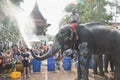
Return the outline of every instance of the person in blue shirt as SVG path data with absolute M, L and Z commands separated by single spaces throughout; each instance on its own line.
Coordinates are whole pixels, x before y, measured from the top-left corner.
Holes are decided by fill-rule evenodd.
M 88 43 L 86 42 L 81 42 L 83 43 L 79 44 L 78 48 L 79 50 L 80 58 L 81 68 L 82 72 L 82 76 L 83 80 L 88 80 L 88 63 L 87 65 L 88 57 L 88 46 L 87 48 Z

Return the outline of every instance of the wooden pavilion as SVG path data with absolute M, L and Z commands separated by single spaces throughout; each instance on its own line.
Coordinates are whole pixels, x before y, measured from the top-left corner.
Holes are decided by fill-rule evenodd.
M 39 7 L 37 1 L 36 1 L 35 5 L 30 15 L 33 17 L 33 21 L 35 22 L 36 28 L 36 35 L 41 35 L 45 34 L 46 30 L 47 32 L 46 28 L 49 28 L 47 27 L 51 25 L 49 24 L 48 24 L 46 19 L 44 18 L 39 9 Z

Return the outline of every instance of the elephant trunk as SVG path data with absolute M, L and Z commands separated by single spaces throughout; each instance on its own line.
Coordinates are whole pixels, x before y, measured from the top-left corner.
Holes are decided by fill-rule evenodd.
M 50 49 L 49 49 L 47 53 L 43 54 L 42 56 L 38 56 L 35 54 L 34 53 L 32 50 L 30 50 L 33 57 L 38 60 L 44 60 L 53 56 L 57 53 L 55 52 L 58 52 L 61 47 L 60 43 L 56 41 L 57 42 L 54 42 Z

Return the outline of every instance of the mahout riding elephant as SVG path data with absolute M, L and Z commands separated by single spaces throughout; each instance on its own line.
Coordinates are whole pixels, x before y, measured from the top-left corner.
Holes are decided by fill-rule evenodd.
M 77 33 L 79 37 L 78 41 L 77 39 L 78 44 L 83 43 L 81 42 L 86 42 L 88 43 L 89 55 L 88 57 L 91 57 L 92 54 L 96 54 L 100 55 L 107 52 L 110 52 L 110 54 L 112 57 L 113 63 L 114 63 L 116 68 L 115 73 L 115 78 L 116 80 L 120 80 L 120 59 L 119 61 L 120 55 L 120 31 L 108 25 L 103 23 L 93 22 L 92 23 L 88 23 L 79 25 L 77 28 Z M 73 39 L 74 37 L 72 29 L 68 26 L 63 28 L 62 28 L 55 37 L 55 40 L 52 46 L 46 54 L 38 57 L 38 56 L 35 55 L 32 51 L 31 49 L 31 52 L 33 57 L 39 60 L 44 60 L 50 57 L 52 57 L 60 48 L 63 51 L 69 48 L 73 47 L 74 43 Z M 89 58 L 88 61 L 86 62 L 89 62 Z

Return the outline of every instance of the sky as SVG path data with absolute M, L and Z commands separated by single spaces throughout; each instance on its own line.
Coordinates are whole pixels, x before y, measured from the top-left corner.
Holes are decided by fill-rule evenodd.
M 48 29 L 47 34 L 55 36 L 57 33 L 59 29 L 58 30 L 59 26 L 60 25 L 58 25 L 61 19 L 64 15 L 65 13 L 64 9 L 67 5 L 67 4 L 76 2 L 76 0 L 24 0 L 24 4 L 23 2 L 22 6 L 29 15 L 34 6 L 36 1 L 37 1 L 37 2 L 39 6 L 39 8 L 43 16 L 47 21 L 47 23 L 51 24 L 52 25 L 48 27 L 47 29 L 47 31 Z M 112 21 L 116 21 L 115 20 L 120 22 L 120 18 L 118 16 Z M 109 8 L 106 9 L 111 10 Z M 115 10 L 114 8 L 113 10 Z
M 67 5 L 67 4 L 75 2 L 77 0 L 24 0 L 24 3 L 22 5 L 22 9 L 23 7 L 28 14 L 29 14 L 33 8 L 36 1 L 38 2 L 39 8 L 43 16 L 47 21 L 47 23 L 51 24 L 51 26 L 47 28 L 48 32 L 47 30 L 47 34 L 55 36 L 57 34 L 59 25 L 58 25 L 61 19 L 64 15 L 65 13 L 64 9 Z

